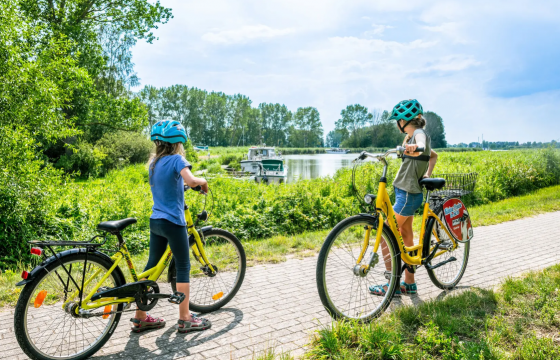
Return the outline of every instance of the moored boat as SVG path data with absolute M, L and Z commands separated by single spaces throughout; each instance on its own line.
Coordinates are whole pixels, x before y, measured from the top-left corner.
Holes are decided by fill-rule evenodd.
M 336 148 L 330 148 L 332 149 L 327 149 L 326 152 L 328 154 L 346 154 L 350 152 L 350 151 L 346 149 Z
M 274 147 L 258 146 L 260 147 L 254 146 L 249 149 L 248 153 L 240 163 L 242 171 L 246 171 L 254 175 L 255 181 L 259 183 L 281 183 L 285 182 L 287 175 L 287 168 L 284 164 L 283 158 L 280 153 L 276 152 Z

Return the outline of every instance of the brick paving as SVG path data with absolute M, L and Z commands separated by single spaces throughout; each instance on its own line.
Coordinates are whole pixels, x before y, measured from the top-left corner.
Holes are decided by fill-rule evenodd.
M 177 307 L 162 300 L 155 309 L 154 315 L 166 317 L 168 324 L 165 328 L 137 334 L 129 332 L 129 314 L 124 314 L 111 340 L 92 358 L 101 360 L 123 359 L 251 359 L 268 349 L 273 349 L 275 353 L 288 352 L 297 357 L 303 353 L 313 331 L 331 322 L 330 318 L 322 306 L 318 297 L 315 280 L 316 256 L 303 259 L 292 259 L 280 264 L 261 265 L 248 268 L 243 286 L 234 299 L 224 308 L 207 316 L 213 323 L 212 329 L 204 332 L 184 335 L 176 333 L 174 324 L 178 316 Z M 540 269 L 560 262 L 560 211 L 497 225 L 476 228 L 467 268 L 459 288 L 493 286 L 508 276 L 516 276 L 528 271 Z M 0 346 L 2 359 L 26 359 L 15 339 L 13 331 L 13 309 L 5 309 L 0 312 Z M 428 299 L 440 299 L 451 293 L 440 290 L 432 284 L 424 270 L 420 269 L 417 275 L 419 295 L 394 300 L 395 307 L 402 303 L 420 303 Z M 168 290 L 167 284 L 162 284 L 162 293 Z

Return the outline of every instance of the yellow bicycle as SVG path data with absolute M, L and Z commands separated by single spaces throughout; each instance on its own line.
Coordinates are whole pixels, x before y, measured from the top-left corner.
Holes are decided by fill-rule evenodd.
M 316 269 L 316 278 L 318 290 L 322 303 L 328 312 L 335 318 L 356 319 L 360 321 L 369 321 L 378 316 L 387 308 L 400 285 L 401 274 L 406 269 L 414 273 L 420 265 L 425 267 L 432 282 L 441 289 L 451 289 L 456 286 L 462 277 L 467 266 L 470 244 L 469 242 L 473 235 L 468 211 L 458 197 L 473 192 L 477 174 L 454 174 L 446 175 L 442 178 L 430 178 L 422 179 L 418 182 L 427 190 L 423 210 L 422 225 L 418 244 L 413 246 L 405 246 L 398 226 L 387 189 L 387 157 L 392 154 L 403 157 L 405 149 L 401 146 L 378 155 L 362 152 L 357 160 L 363 160 L 368 157 L 375 158 L 384 165 L 377 194 L 365 194 L 364 202 L 370 211 L 344 219 L 329 233 L 321 249 Z M 386 285 L 387 289 L 383 296 L 371 294 L 368 287 L 372 285 Z M 353 175 L 353 186 L 356 190 L 355 179 Z
M 137 221 L 133 217 L 124 220 L 101 222 L 97 228 L 104 235 L 97 235 L 88 242 L 32 241 L 31 254 L 43 256 L 44 261 L 30 272 L 24 271 L 18 286 L 24 286 L 15 309 L 14 320 L 16 338 L 23 351 L 32 359 L 85 359 L 97 352 L 111 337 L 123 312 L 152 309 L 160 298 L 179 305 L 186 295 L 175 291 L 175 265 L 169 245 L 156 266 L 138 275 L 121 232 Z M 211 312 L 224 306 L 235 296 L 243 281 L 246 268 L 246 259 L 243 247 L 234 234 L 208 226 L 196 229 L 198 222 L 207 220 L 209 214 L 203 209 L 194 223 L 189 208 L 185 205 L 185 215 L 191 250 L 191 266 L 190 309 L 199 312 Z M 167 279 L 174 291 L 170 294 L 161 293 L 157 281 L 169 264 Z M 101 248 L 107 241 L 109 235 L 117 236 L 118 248 L 112 257 L 105 254 L 109 249 Z M 134 281 L 128 284 L 119 265 L 124 258 Z M 75 247 L 69 250 L 58 252 L 52 247 Z M 49 250 L 53 256 L 45 256 L 45 250 Z M 103 242 L 93 242 L 97 238 L 104 238 Z M 185 185 L 185 191 L 191 188 Z

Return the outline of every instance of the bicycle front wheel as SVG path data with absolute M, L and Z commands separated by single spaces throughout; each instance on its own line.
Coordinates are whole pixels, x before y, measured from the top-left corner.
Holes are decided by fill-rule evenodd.
M 432 260 L 429 265 L 433 266 L 442 265 L 434 269 L 426 268 L 429 276 L 434 285 L 443 290 L 451 290 L 457 285 L 463 276 L 467 266 L 470 249 L 470 242 L 462 243 L 457 242 L 457 247 L 452 250 L 453 243 L 445 231 L 440 227 L 439 223 L 435 222 L 436 230 L 441 244 L 440 249 L 448 250 Z M 433 249 L 438 240 L 430 230 L 431 237 L 430 240 L 430 248 Z
M 316 271 L 317 285 L 321 301 L 328 312 L 336 319 L 354 319 L 365 322 L 381 315 L 389 305 L 399 284 L 401 272 L 401 262 L 399 249 L 392 233 L 387 225 L 383 226 L 380 245 L 376 253 L 372 253 L 377 233 L 374 219 L 370 216 L 358 215 L 343 220 L 329 233 L 320 251 Z M 363 249 L 367 227 L 373 227 L 370 232 L 369 245 L 360 262 L 357 262 Z M 368 271 L 363 271 L 364 265 L 369 264 L 373 255 L 374 259 Z M 371 286 L 378 286 L 377 296 L 370 291 Z
M 221 229 L 213 229 L 204 233 L 204 252 L 216 273 L 211 273 L 205 265 L 200 264 L 191 251 L 190 260 L 191 264 L 189 308 L 195 312 L 206 313 L 218 310 L 229 302 L 235 296 L 242 284 L 246 269 L 246 256 L 242 245 L 235 235 Z M 172 264 L 169 269 L 172 289 L 176 292 L 176 269 Z
M 82 283 L 85 274 L 86 283 L 84 293 L 88 294 L 102 279 L 112 265 L 111 261 L 95 254 L 88 254 L 87 266 L 85 262 L 86 254 L 82 252 L 69 254 L 62 257 L 60 262 L 56 261 L 50 264 L 33 282 L 26 285 L 22 291 L 15 309 L 14 320 L 15 334 L 18 342 L 23 351 L 32 359 L 50 360 L 55 359 L 84 359 L 89 357 L 99 350 L 111 336 L 122 314 L 117 313 L 101 316 L 83 317 L 75 313 L 75 308 L 79 306 L 80 296 L 70 297 Z M 125 281 L 121 273 L 113 271 L 100 286 L 110 288 L 124 285 Z M 111 311 L 122 311 L 123 304 L 111 306 Z M 104 308 L 92 310 L 97 313 L 103 313 Z M 64 303 L 68 304 L 63 308 Z

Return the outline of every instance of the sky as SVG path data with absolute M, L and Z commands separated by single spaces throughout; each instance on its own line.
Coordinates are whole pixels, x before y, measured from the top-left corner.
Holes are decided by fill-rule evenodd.
M 471 142 L 482 139 L 490 141 L 560 141 L 560 6 L 559 0 L 522 1 L 518 0 L 501 1 L 375 0 L 244 0 L 161 0 L 161 4 L 172 9 L 174 18 L 153 32 L 159 39 L 150 44 L 141 41 L 133 48 L 133 60 L 142 85 L 161 87 L 177 84 L 230 94 L 240 93 L 249 96 L 255 107 L 261 102 L 286 104 L 293 112 L 299 107 L 313 106 L 319 110 L 326 135 L 340 117 L 340 111 L 348 105 L 358 103 L 372 109 L 389 110 L 402 99 L 417 98 L 426 111 L 434 111 L 444 119 L 448 143 Z

